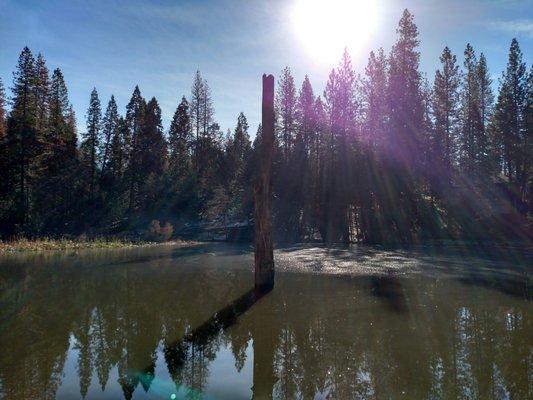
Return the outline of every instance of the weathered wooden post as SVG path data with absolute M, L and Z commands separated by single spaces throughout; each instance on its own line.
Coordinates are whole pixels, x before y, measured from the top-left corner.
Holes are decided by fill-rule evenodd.
M 274 141 L 274 76 L 264 74 L 262 78 L 262 131 L 259 148 L 259 173 L 254 186 L 254 199 L 255 207 L 254 212 L 255 244 L 255 287 L 259 289 L 271 289 L 274 284 L 274 265 L 272 235 L 271 208 L 271 189 L 270 180 Z

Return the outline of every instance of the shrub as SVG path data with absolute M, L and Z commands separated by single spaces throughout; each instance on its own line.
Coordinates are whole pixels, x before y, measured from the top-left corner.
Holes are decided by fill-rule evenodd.
M 161 228 L 160 233 L 162 240 L 163 241 L 167 241 L 172 237 L 173 231 L 173 227 L 171 223 L 170 222 L 166 222 L 164 226 Z
M 152 241 L 161 242 L 168 241 L 171 237 L 173 233 L 173 226 L 167 221 L 162 228 L 159 220 L 152 220 L 148 227 L 148 228 L 145 234 L 145 238 Z

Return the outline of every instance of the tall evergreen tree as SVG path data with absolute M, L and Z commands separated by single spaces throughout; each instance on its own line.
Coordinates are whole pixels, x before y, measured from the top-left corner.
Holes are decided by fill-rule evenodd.
M 479 83 L 477 73 L 477 59 L 473 47 L 469 44 L 467 44 L 464 54 L 465 59 L 464 64 L 465 71 L 463 76 L 462 95 L 462 104 L 461 155 L 462 165 L 467 173 L 472 173 L 478 161 L 478 141 L 481 124 L 479 109 Z
M 479 110 L 480 118 L 479 147 L 480 158 L 479 161 L 483 170 L 488 172 L 490 168 L 490 142 L 487 129 L 491 117 L 494 100 L 494 95 L 492 89 L 492 79 L 489 72 L 485 55 L 481 52 L 477 67 L 477 73 L 479 92 Z
M 449 48 L 445 47 L 440 57 L 441 69 L 437 70 L 434 83 L 433 94 L 432 108 L 434 120 L 434 129 L 431 152 L 434 169 L 432 171 L 434 183 L 450 183 L 452 168 L 456 161 L 456 144 L 458 136 L 459 110 L 459 94 L 460 76 L 459 67 L 456 63 L 456 56 L 452 54 Z
M 203 123 L 203 107 L 204 103 L 203 99 L 204 89 L 204 82 L 199 70 L 197 70 L 194 78 L 193 83 L 191 90 L 190 106 L 191 116 L 191 120 L 193 129 L 195 136 L 195 147 L 196 147 L 199 141 L 202 129 Z M 195 153 L 198 150 L 195 148 Z
M 251 149 L 251 143 L 248 131 L 249 126 L 245 115 L 241 112 L 238 117 L 237 123 L 231 143 L 231 147 L 229 148 L 230 168 L 232 178 L 238 178 L 242 176 L 247 157 Z
M 181 169 L 189 167 L 189 149 L 192 149 L 193 144 L 191 121 L 190 117 L 189 104 L 185 97 L 182 97 L 181 101 L 176 110 L 171 123 L 168 135 L 169 147 L 169 168 L 172 174 L 176 176 L 180 175 Z
M 142 181 L 140 166 L 140 144 L 139 139 L 141 130 L 143 126 L 146 103 L 144 99 L 141 95 L 140 89 L 137 85 L 126 108 L 126 114 L 125 121 L 128 127 L 127 136 L 123 137 L 126 151 L 127 163 L 127 169 L 126 173 L 128 182 L 129 202 L 129 213 L 133 212 L 136 205 L 136 194 Z
M 109 158 L 107 171 L 113 182 L 118 183 L 123 177 L 126 167 L 125 140 L 128 136 L 128 127 L 126 122 L 123 117 L 119 117 L 116 128 L 111 139 L 111 144 L 109 154 Z
M 376 148 L 384 144 L 386 127 L 386 122 L 388 113 L 387 104 L 387 60 L 384 52 L 381 47 L 377 54 L 371 51 L 365 72 L 364 93 L 364 99 L 366 121 L 365 126 L 365 134 L 372 148 Z
M 6 118 L 7 117 L 5 90 L 2 81 L 0 77 L 0 170 L 5 172 L 9 171 L 8 166 L 9 166 L 10 158 L 8 154 L 8 150 Z M 11 174 L 5 174 L 4 178 L 0 180 L 0 224 L 6 225 L 4 221 L 7 213 L 10 213 L 9 209 L 11 205 L 11 199 L 9 198 L 11 182 L 8 178 L 13 176 L 12 172 Z M 0 235 L 2 234 L 4 229 L 0 229 Z
M 76 145 L 77 139 L 75 129 L 72 125 L 71 116 L 73 111 L 69 102 L 67 89 L 61 69 L 55 69 L 53 73 L 49 93 L 49 114 L 48 125 L 46 135 L 46 147 L 47 149 L 46 166 L 51 172 L 55 173 L 68 165 L 76 156 Z
M 50 87 L 49 76 L 49 72 L 44 58 L 40 52 L 36 60 L 35 69 L 36 67 L 35 73 L 36 81 L 35 92 L 37 113 L 36 118 L 36 128 L 39 133 L 42 134 L 46 131 L 48 121 L 49 99 L 48 99 Z
M 214 139 L 214 136 L 211 134 L 215 131 L 212 128 L 214 113 L 214 109 L 213 107 L 210 88 L 205 78 L 203 82 L 202 99 L 202 130 L 204 135 Z
M 143 207 L 153 207 L 156 202 L 161 189 L 160 185 L 161 181 L 160 179 L 168 166 L 168 160 L 166 143 L 164 138 L 161 117 L 161 110 L 156 99 L 152 98 L 146 105 L 144 115 L 143 122 L 138 139 L 138 153 L 139 161 L 137 175 L 139 179 L 139 189 L 141 196 L 139 200 Z
M 527 150 L 529 146 L 528 129 L 525 124 L 525 116 L 527 93 L 527 70 L 522 58 L 522 54 L 517 40 L 513 39 L 510 48 L 508 61 L 506 70 L 502 76 L 500 83 L 500 88 L 492 122 L 492 128 L 494 141 L 499 152 L 503 172 L 509 180 L 512 188 L 515 192 L 520 193 L 519 197 L 524 198 L 528 176 L 529 155 Z
M 295 180 L 297 173 L 294 169 L 297 156 L 295 150 L 296 137 L 298 130 L 297 108 L 298 104 L 297 92 L 293 77 L 289 68 L 285 67 L 279 80 L 275 105 L 277 140 L 278 147 L 274 157 L 273 188 L 275 195 L 278 212 L 275 216 L 278 229 L 283 240 L 293 240 L 300 235 L 301 218 L 301 194 L 297 187 L 301 184 L 301 175 Z
M 526 100 L 524 106 L 524 124 L 525 128 L 523 146 L 523 152 L 524 166 L 523 164 L 524 175 L 523 179 L 524 185 L 522 189 L 523 193 L 523 200 L 527 204 L 530 216 L 533 211 L 533 64 L 529 70 L 527 81 L 527 87 Z
M 77 138 L 75 130 L 70 120 L 72 111 L 68 98 L 68 93 L 62 72 L 57 68 L 53 73 L 48 92 L 47 99 L 48 104 L 46 130 L 43 135 L 43 150 L 41 171 L 42 175 L 39 181 L 38 190 L 35 202 L 36 208 L 41 216 L 41 229 L 49 233 L 62 233 L 57 231 L 66 228 L 72 213 L 72 205 L 74 182 L 74 174 L 73 169 L 77 154 Z
M 297 131 L 304 145 L 306 152 L 312 151 L 313 144 L 315 143 L 315 136 L 316 131 L 315 127 L 316 123 L 315 110 L 315 98 L 312 86 L 307 75 L 306 74 L 299 93 L 297 105 L 298 129 Z
M 35 161 L 39 147 L 36 127 L 37 111 L 35 64 L 35 60 L 29 48 L 25 47 L 20 54 L 16 70 L 13 75 L 12 97 L 11 101 L 12 105 L 10 114 L 8 118 L 7 135 L 8 146 L 7 150 L 10 161 L 6 179 L 12 181 L 15 186 L 13 192 L 15 199 L 15 209 L 11 212 L 12 224 L 16 229 L 25 230 L 29 221 L 29 214 L 32 179 L 36 165 Z
M 362 144 L 365 149 L 366 156 L 361 192 L 361 214 L 360 223 L 361 237 L 367 242 L 380 242 L 379 212 L 381 208 L 379 204 L 386 191 L 386 187 L 383 166 L 383 160 L 389 158 L 384 151 L 388 113 L 387 102 L 387 60 L 383 49 L 379 49 L 377 54 L 371 51 L 365 73 L 363 85 L 363 93 L 364 123 Z
M 398 231 L 396 240 L 411 241 L 416 226 L 417 212 L 416 187 L 423 169 L 423 153 L 421 145 L 423 138 L 424 115 L 421 88 L 421 76 L 419 71 L 418 30 L 414 22 L 413 15 L 405 9 L 397 30 L 399 37 L 393 47 L 389 60 L 388 103 L 390 116 L 387 143 L 387 149 L 390 159 L 388 170 L 392 184 L 389 191 L 389 199 L 387 209 L 390 215 L 388 231 Z
M 83 157 L 89 173 L 89 183 L 90 199 L 94 198 L 96 181 L 96 176 L 98 165 L 98 149 L 100 141 L 100 136 L 102 119 L 101 110 L 101 105 L 96 88 L 93 88 L 91 93 L 90 102 L 86 117 L 87 131 L 82 134 L 83 140 L 81 149 Z
M 279 142 L 282 149 L 282 153 L 285 160 L 288 160 L 295 137 L 296 133 L 297 96 L 296 87 L 294 81 L 294 79 L 289 68 L 285 67 L 279 80 L 276 101 L 277 126 Z
M 216 137 L 212 128 L 214 111 L 213 109 L 210 89 L 206 81 L 202 77 L 200 71 L 196 71 L 191 90 L 190 106 L 191 120 L 192 128 L 195 136 L 194 155 L 194 162 L 196 170 L 201 169 L 206 160 L 202 157 L 206 154 L 206 150 L 200 147 Z
M 352 66 L 350 57 L 346 49 L 345 50 L 340 63 L 336 70 L 331 72 L 324 94 L 329 121 L 332 140 L 328 149 L 331 153 L 327 164 L 326 187 L 325 216 L 326 226 L 323 230 L 326 236 L 326 242 L 333 242 L 340 241 L 346 243 L 350 240 L 350 214 L 349 209 L 355 177 L 352 173 L 356 169 L 351 156 L 354 144 L 354 139 L 356 135 L 356 112 L 357 108 L 356 95 L 356 78 Z
M 6 117 L 7 115 L 6 104 L 5 89 L 1 77 L 0 80 L 0 144 L 4 138 L 6 134 Z M 1 148 L 3 149 L 3 147 L 0 147 Z
M 302 211 L 302 215 L 301 222 L 303 226 L 300 229 L 304 235 L 312 232 L 317 228 L 316 209 L 315 199 L 318 190 L 319 146 L 319 137 L 317 127 L 315 104 L 315 97 L 312 86 L 306 74 L 299 93 L 297 107 L 297 125 L 296 148 L 296 156 L 293 163 L 293 170 L 295 175 L 299 175 L 300 189 L 301 203 L 299 207 Z
M 99 141 L 99 159 L 101 167 L 101 177 L 106 176 L 111 149 L 112 141 L 118 127 L 119 116 L 116 102 L 113 94 L 108 104 L 102 122 L 102 133 L 101 138 Z

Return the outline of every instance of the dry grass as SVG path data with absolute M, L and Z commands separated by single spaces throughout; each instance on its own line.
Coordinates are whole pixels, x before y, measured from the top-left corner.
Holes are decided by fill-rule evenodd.
M 186 244 L 189 242 L 177 241 L 171 241 L 162 243 L 148 242 L 135 242 L 118 239 L 98 239 L 86 240 L 58 239 L 44 238 L 32 240 L 22 238 L 11 241 L 0 241 L 0 254 L 7 253 L 33 251 L 65 250 L 78 249 L 105 248 L 121 248 L 173 244 Z

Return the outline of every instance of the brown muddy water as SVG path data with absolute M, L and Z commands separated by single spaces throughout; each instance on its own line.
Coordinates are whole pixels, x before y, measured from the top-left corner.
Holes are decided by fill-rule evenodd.
M 8 255 L 0 257 L 0 399 L 270 399 L 533 399 L 533 363 L 532 250 L 517 248 L 506 250 L 468 250 L 458 247 L 390 249 L 357 246 L 347 249 L 327 249 L 319 247 L 295 247 L 276 250 L 276 283 L 271 293 L 253 293 L 253 255 L 250 247 L 221 244 L 202 244 L 186 247 L 161 247 Z

